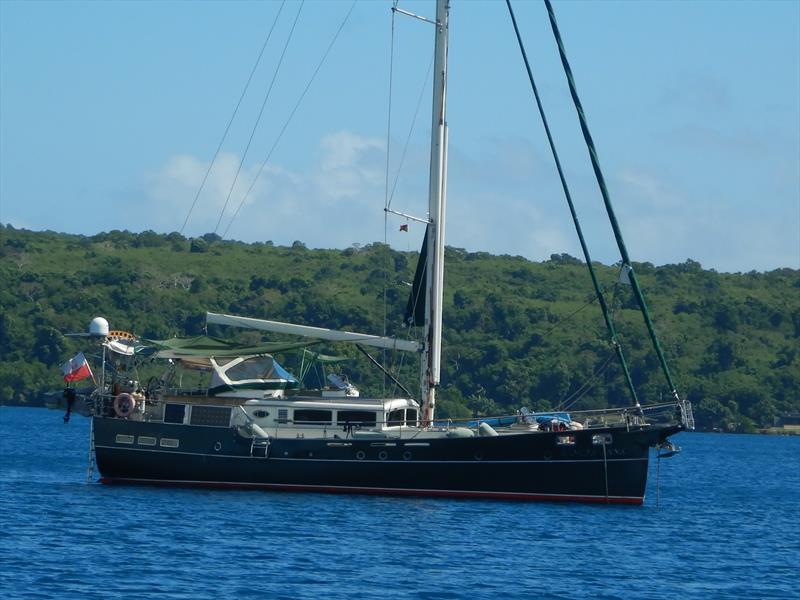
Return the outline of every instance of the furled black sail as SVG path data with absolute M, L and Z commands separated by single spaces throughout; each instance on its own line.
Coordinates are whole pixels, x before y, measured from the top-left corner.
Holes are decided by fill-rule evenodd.
M 407 325 L 414 326 L 423 326 L 425 321 L 426 303 L 425 286 L 428 243 L 428 226 L 426 229 L 413 281 L 412 289 L 408 301 L 405 313 L 404 320 Z

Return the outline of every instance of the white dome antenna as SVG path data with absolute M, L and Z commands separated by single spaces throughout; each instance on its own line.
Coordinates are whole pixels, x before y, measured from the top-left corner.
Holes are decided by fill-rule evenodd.
M 109 331 L 109 326 L 108 322 L 105 318 L 101 317 L 95 317 L 91 322 L 89 326 L 89 335 L 93 337 L 104 337 L 108 335 Z

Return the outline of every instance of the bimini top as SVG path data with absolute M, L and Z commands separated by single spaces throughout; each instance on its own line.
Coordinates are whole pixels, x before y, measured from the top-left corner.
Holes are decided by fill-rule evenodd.
M 156 350 L 154 357 L 179 361 L 185 367 L 203 370 L 208 370 L 212 372 L 208 393 L 212 395 L 227 395 L 246 390 L 272 390 L 293 389 L 299 387 L 299 381 L 287 371 L 273 358 L 272 353 L 304 347 L 316 342 L 283 343 L 274 342 L 251 345 L 246 345 L 208 336 L 198 336 L 190 338 L 174 338 L 167 340 L 147 340 Z
M 297 342 L 291 343 L 269 342 L 253 345 L 245 345 L 223 339 L 203 335 L 189 338 L 173 338 L 166 340 L 147 340 L 146 343 L 156 348 L 155 358 L 176 359 L 236 357 L 265 355 L 309 346 L 319 342 L 313 341 Z

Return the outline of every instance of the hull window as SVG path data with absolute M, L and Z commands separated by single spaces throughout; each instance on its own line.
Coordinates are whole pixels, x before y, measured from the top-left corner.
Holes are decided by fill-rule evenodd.
M 374 427 L 377 423 L 375 411 L 339 410 L 337 413 L 337 425 L 344 426 L 348 425 L 364 427 Z
M 612 443 L 612 434 L 597 434 L 592 436 L 592 441 L 593 445 L 608 445 Z
M 191 411 L 190 424 L 195 425 L 225 427 L 230 426 L 230 419 L 231 409 L 228 407 L 202 406 L 193 406 Z
M 131 435 L 117 434 L 115 438 L 115 442 L 119 444 L 134 444 L 134 436 Z
M 182 404 L 166 404 L 164 412 L 164 423 L 184 424 L 185 411 L 186 406 Z
M 179 448 L 179 440 L 170 438 L 162 438 L 160 441 L 160 446 L 167 448 Z
M 145 436 L 139 436 L 137 441 L 138 445 L 145 446 L 155 446 L 157 441 L 155 437 Z
M 328 410 L 302 409 L 296 409 L 293 416 L 295 424 L 329 425 L 332 423 L 332 411 Z

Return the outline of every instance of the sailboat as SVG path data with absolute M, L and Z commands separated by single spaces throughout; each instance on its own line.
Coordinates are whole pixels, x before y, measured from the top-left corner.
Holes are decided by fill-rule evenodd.
M 448 128 L 446 116 L 449 0 L 436 0 L 433 101 L 427 230 L 408 313 L 409 323 L 423 327 L 421 342 L 210 312 L 205 316 L 208 324 L 302 337 L 304 341 L 243 346 L 208 336 L 148 342 L 111 329 L 102 317 L 94 318 L 88 332 L 102 358 L 95 388 L 82 392 L 70 387 L 64 392 L 69 408 L 90 416 L 93 456 L 103 484 L 144 484 L 299 491 L 636 504 L 644 502 L 651 448 L 674 450 L 669 436 L 693 427 L 691 407 L 671 386 L 671 400 L 646 407 L 635 398 L 631 407 L 580 412 L 520 413 L 496 418 L 477 418 L 464 423 L 436 419 L 436 400 L 441 374 Z M 310 347 L 326 341 L 412 353 L 420 356 L 419 397 L 368 398 L 342 376 L 329 374 L 326 385 L 309 390 L 275 360 L 274 354 L 293 348 L 309 352 Z M 165 373 L 143 382 L 136 364 L 144 356 L 165 366 Z M 626 253 L 622 260 L 635 284 Z M 201 375 L 183 377 L 179 370 Z M 655 334 L 645 311 L 649 331 Z

